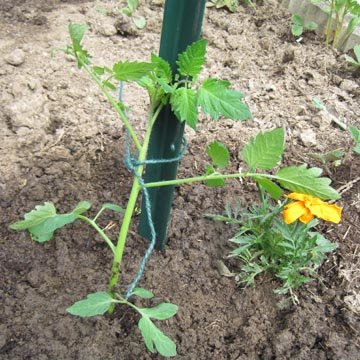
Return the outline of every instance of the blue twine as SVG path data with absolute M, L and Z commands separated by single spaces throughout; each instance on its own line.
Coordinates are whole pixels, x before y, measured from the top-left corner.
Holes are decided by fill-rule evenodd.
M 186 150 L 187 146 L 185 138 L 182 139 L 182 148 L 178 156 L 170 159 L 148 159 L 144 161 L 138 161 L 137 157 L 133 156 L 131 153 L 130 135 L 126 130 L 125 152 L 124 161 L 127 168 L 137 179 L 143 193 L 145 208 L 148 220 L 151 236 L 150 244 L 147 249 L 142 260 L 141 260 L 138 272 L 132 282 L 128 287 L 125 297 L 127 299 L 131 296 L 138 283 L 143 275 L 147 263 L 151 255 L 156 243 L 156 232 L 153 220 L 152 218 L 151 203 L 149 192 L 142 177 L 138 172 L 138 167 L 142 165 L 155 164 L 161 164 L 175 162 L 182 159 Z M 119 100 L 122 101 L 123 95 L 123 83 L 121 80 L 119 88 Z

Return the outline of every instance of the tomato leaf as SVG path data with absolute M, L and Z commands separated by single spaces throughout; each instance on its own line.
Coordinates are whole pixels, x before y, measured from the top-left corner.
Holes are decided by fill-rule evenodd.
M 251 138 L 249 142 L 244 146 L 242 153 L 243 158 L 248 165 L 250 169 L 260 169 L 267 170 L 271 169 L 277 165 L 281 160 L 282 155 L 284 151 L 284 131 L 282 128 L 278 128 L 264 133 L 260 132 L 255 139 Z
M 172 109 L 177 117 L 181 121 L 185 121 L 188 125 L 194 129 L 196 128 L 197 120 L 197 112 L 196 95 L 194 90 L 185 88 L 186 87 L 182 87 L 176 89 L 171 95 L 170 101 Z
M 146 346 L 150 352 L 154 353 L 154 346 L 161 356 L 170 357 L 176 356 L 176 344 L 159 329 L 155 325 L 148 317 L 144 316 L 139 320 L 138 326 L 144 339 Z
M 229 89 L 230 83 L 227 81 L 210 78 L 202 83 L 198 91 L 198 96 L 197 100 L 203 111 L 211 116 L 215 121 L 222 115 L 233 120 L 245 120 L 251 118 L 251 115 L 247 105 L 242 102 L 243 94 L 237 91 Z
M 114 76 L 116 80 L 124 81 L 128 82 L 133 81 L 137 82 L 143 77 L 149 74 L 155 67 L 155 65 L 150 63 L 144 62 L 139 62 L 135 61 L 133 62 L 127 61 L 119 62 L 113 65 Z
M 184 52 L 179 55 L 177 63 L 179 72 L 182 76 L 186 76 L 197 77 L 201 71 L 203 66 L 205 62 L 206 46 L 206 40 L 202 39 L 195 42 L 188 46 Z
M 139 308 L 138 310 L 141 314 L 153 319 L 160 320 L 164 320 L 168 319 L 172 317 L 177 313 L 178 307 L 177 305 L 169 303 L 163 303 L 151 308 Z
M 212 158 L 213 165 L 217 166 L 219 169 L 223 169 L 229 165 L 230 157 L 229 151 L 228 150 L 226 146 L 220 142 L 216 141 L 214 141 L 208 146 L 207 151 L 208 155 Z
M 86 299 L 81 300 L 75 303 L 70 307 L 65 310 L 71 314 L 82 317 L 89 317 L 104 314 L 109 308 L 114 301 L 114 300 L 110 294 L 106 292 L 95 292 L 97 293 L 88 294 Z
M 307 168 L 305 164 L 300 166 L 293 166 L 280 169 L 275 176 L 276 180 L 280 183 L 280 185 L 289 190 L 300 193 L 308 194 L 323 199 L 331 199 L 335 200 L 341 198 L 337 191 L 330 186 L 331 180 L 325 177 L 320 177 L 322 170 L 319 168 Z

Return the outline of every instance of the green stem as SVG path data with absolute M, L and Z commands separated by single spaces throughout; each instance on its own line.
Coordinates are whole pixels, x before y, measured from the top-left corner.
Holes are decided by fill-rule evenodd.
M 189 183 L 200 182 L 210 180 L 227 179 L 234 178 L 249 177 L 247 176 L 259 175 L 263 176 L 263 174 L 243 173 L 233 173 L 235 174 L 230 174 L 220 175 L 222 174 L 214 175 L 212 174 L 208 175 L 204 175 L 195 177 L 179 179 L 171 180 L 166 181 L 152 182 L 145 184 L 145 187 L 148 188 L 158 187 L 165 186 L 177 185 Z M 266 175 L 265 173 L 264 176 Z
M 138 179 L 138 177 L 135 177 L 128 202 L 119 234 L 114 256 L 109 284 L 109 292 L 114 294 L 114 290 L 119 280 L 120 274 L 120 270 L 119 268 L 121 263 L 129 228 L 139 193 L 141 189 Z M 144 141 L 140 151 L 138 161 L 141 162 L 145 161 L 149 144 L 150 137 L 153 126 L 163 106 L 164 105 L 159 105 L 154 113 L 153 108 L 150 112 L 150 117 L 144 138 Z M 137 169 L 137 175 L 142 176 L 144 165 L 139 165 Z M 114 307 L 111 307 L 108 311 L 112 314 Z
M 140 151 L 142 147 L 140 142 L 132 126 L 127 118 L 125 114 L 120 107 L 118 103 L 108 91 L 104 85 L 103 84 L 100 78 L 92 71 L 91 70 L 88 65 L 83 62 L 81 62 L 82 66 L 87 73 L 88 73 L 98 86 L 108 100 L 114 108 L 124 125 L 131 137 L 138 151 Z
M 331 31 L 332 29 L 333 20 L 333 16 L 335 4 L 335 0 L 331 0 L 330 11 L 329 17 L 327 22 L 326 31 L 326 46 L 328 46 L 330 42 Z
M 99 234 L 108 245 L 114 254 L 115 254 L 115 247 L 111 240 L 109 238 L 99 226 L 92 220 L 82 215 L 78 215 L 78 218 L 86 222 L 92 226 Z

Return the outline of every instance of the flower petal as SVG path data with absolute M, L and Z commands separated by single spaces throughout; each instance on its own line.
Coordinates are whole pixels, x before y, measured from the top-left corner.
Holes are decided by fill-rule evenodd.
M 308 206 L 309 209 L 312 214 L 326 221 L 329 221 L 337 224 L 340 222 L 341 218 L 342 208 L 334 204 L 328 204 L 325 202 L 320 201 L 322 202 Z
M 295 193 L 291 193 L 287 195 L 286 196 L 286 197 L 291 199 L 300 201 L 311 200 L 312 197 L 309 195 L 304 194 L 300 193 L 296 193 L 294 192 Z
M 285 210 L 282 213 L 284 220 L 286 224 L 290 224 L 292 223 L 302 216 L 307 213 L 308 210 L 306 208 L 302 202 L 294 202 L 285 206 Z
M 314 215 L 310 212 L 311 211 L 307 209 L 306 213 L 302 215 L 299 219 L 302 223 L 306 224 L 310 222 L 314 217 Z

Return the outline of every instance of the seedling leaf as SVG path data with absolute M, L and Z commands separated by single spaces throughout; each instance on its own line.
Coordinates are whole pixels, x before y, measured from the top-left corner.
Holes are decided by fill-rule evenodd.
M 72 212 L 73 213 L 77 215 L 79 215 L 83 213 L 89 209 L 90 209 L 91 205 L 91 203 L 87 201 L 83 201 L 79 202 Z
M 333 199 L 335 200 L 340 198 L 340 196 L 336 190 L 330 187 L 331 179 L 324 177 L 320 177 L 322 170 L 316 167 L 312 168 L 307 168 L 305 164 L 300 166 L 293 166 L 280 169 L 277 173 L 276 176 L 277 181 L 285 188 L 292 191 L 311 195 L 317 197 L 321 199 Z
M 321 110 L 325 110 L 326 108 L 322 101 L 319 98 L 315 97 L 312 100 L 312 101 L 316 108 L 317 108 Z
M 87 29 L 88 28 L 86 24 L 82 24 L 70 23 L 68 28 L 72 42 L 74 54 L 77 60 L 78 66 L 79 69 L 84 64 L 82 63 L 88 64 L 90 63 L 90 59 L 89 61 L 90 56 L 87 51 L 82 48 L 81 42 L 84 36 Z
M 353 126 L 349 127 L 349 130 L 355 142 L 355 147 L 353 149 L 354 152 L 358 154 L 360 154 L 360 130 L 355 127 L 351 127 Z
M 68 214 L 64 214 L 56 215 L 53 217 L 49 218 L 43 222 L 36 226 L 29 228 L 28 231 L 30 232 L 32 239 L 38 242 L 44 242 L 49 240 L 52 238 L 54 231 L 64 226 L 73 222 L 77 219 L 77 215 L 73 213 Z
M 72 41 L 73 47 L 75 51 L 76 52 L 80 50 L 81 50 L 81 42 L 88 28 L 87 24 L 82 24 L 70 23 L 68 29 L 69 29 L 70 37 Z
M 179 55 L 178 59 L 177 64 L 179 68 L 179 72 L 182 76 L 186 76 L 197 77 L 201 71 L 202 67 L 205 62 L 206 46 L 207 40 L 202 39 L 195 42 L 188 46 L 184 52 Z
M 284 151 L 284 131 L 282 128 L 278 128 L 264 133 L 260 132 L 255 139 L 251 138 L 247 145 L 243 148 L 242 154 L 243 158 L 248 165 L 252 169 L 260 169 L 267 170 L 271 169 L 276 166 L 281 159 L 282 155 Z
M 305 23 L 305 29 L 309 31 L 313 31 L 317 29 L 318 25 L 318 24 L 312 21 Z
M 216 141 L 214 141 L 208 146 L 207 150 L 207 154 L 211 157 L 213 164 L 214 165 L 218 167 L 219 169 L 223 169 L 229 165 L 230 157 L 230 155 L 228 150 L 226 146 L 220 142 Z
M 158 328 L 154 324 L 148 317 L 142 317 L 139 322 L 138 326 L 144 339 L 146 345 L 149 351 L 153 353 L 154 351 L 154 345 L 160 355 L 167 357 L 171 357 L 176 356 L 176 344 L 168 337 Z
M 247 106 L 242 102 L 243 94 L 234 90 L 229 89 L 230 83 L 227 81 L 210 78 L 203 82 L 198 91 L 198 104 L 206 114 L 209 114 L 215 121 L 222 115 L 233 120 L 244 120 L 252 118 L 250 112 Z
M 144 299 L 150 299 L 154 297 L 154 295 L 151 291 L 141 288 L 135 288 L 131 294 L 132 295 L 134 295 Z
M 38 225 L 43 222 L 52 217 L 56 215 L 56 209 L 53 203 L 49 202 L 45 202 L 44 205 L 38 205 L 34 207 L 36 208 L 24 215 L 24 220 L 22 220 L 10 225 L 10 228 L 14 230 L 25 230 Z
M 182 87 L 175 90 L 171 96 L 170 101 L 172 109 L 177 117 L 181 121 L 185 121 L 188 125 L 194 129 L 196 129 L 197 119 L 197 112 L 196 95 L 194 90 Z
M 206 185 L 210 187 L 219 187 L 224 186 L 225 183 L 224 179 L 210 179 L 206 181 Z M 212 165 L 208 165 L 205 170 L 205 174 L 208 175 L 210 175 L 216 173 L 216 172 L 213 166 Z
M 293 24 L 291 28 L 291 30 L 292 34 L 296 37 L 301 36 L 303 32 L 303 26 L 298 24 Z
M 70 307 L 65 310 L 71 314 L 82 317 L 89 317 L 104 314 L 109 308 L 114 301 L 110 294 L 106 292 L 95 292 L 97 293 L 88 294 L 86 299 L 81 300 L 75 303 Z
M 139 81 L 143 77 L 147 75 L 154 69 L 155 65 L 150 63 L 144 62 L 139 62 L 135 61 L 133 62 L 126 61 L 122 62 L 119 62 L 113 65 L 114 76 L 116 80 L 125 81 Z
M 302 27 L 304 25 L 304 21 L 302 17 L 298 15 L 294 15 L 293 14 L 292 19 L 293 24 L 300 25 Z
M 134 16 L 133 21 L 135 25 L 138 29 L 142 29 L 145 28 L 146 24 L 146 21 L 144 17 L 142 16 L 138 16 L 140 17 L 135 17 Z
M 141 314 L 153 319 L 160 320 L 164 320 L 168 319 L 172 317 L 177 313 L 178 307 L 177 305 L 169 303 L 163 303 L 151 308 L 139 308 L 138 310 Z
M 40 242 L 44 242 L 49 240 L 52 238 L 54 231 L 62 227 L 75 221 L 79 215 L 89 209 L 91 205 L 88 201 L 81 201 L 70 214 L 57 214 L 55 206 L 51 202 L 47 202 L 43 205 L 38 205 L 30 212 L 24 215 L 24 220 L 19 221 L 11 225 L 10 228 L 14 230 L 28 230 L 33 240 Z
M 277 200 L 282 196 L 283 192 L 283 190 L 277 185 L 273 182 L 266 178 L 261 177 L 261 175 L 257 176 L 255 176 L 253 177 L 256 182 L 269 193 L 269 194 L 273 199 Z
M 158 78 L 163 79 L 169 84 L 172 80 L 172 71 L 169 63 L 165 60 L 153 53 L 151 55 L 151 61 L 155 66 L 155 72 Z
M 125 211 L 125 209 L 124 209 L 118 205 L 111 203 L 105 203 L 102 205 L 102 209 L 108 209 L 118 213 L 124 213 Z
M 357 45 L 353 48 L 357 61 L 359 64 L 360 66 L 360 44 L 358 45 Z

